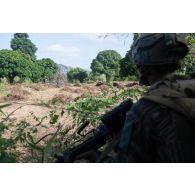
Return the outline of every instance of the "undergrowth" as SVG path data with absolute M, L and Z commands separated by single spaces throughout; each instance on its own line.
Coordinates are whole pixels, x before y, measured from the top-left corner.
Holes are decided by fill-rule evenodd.
M 59 120 L 63 118 L 66 109 L 75 121 L 75 126 L 78 126 L 84 122 L 89 121 L 94 128 L 100 121 L 101 115 L 126 99 L 131 98 L 135 101 L 143 94 L 144 90 L 139 88 L 121 89 L 111 87 L 105 91 L 94 97 L 91 93 L 87 93 L 83 96 L 77 98 L 67 104 L 68 101 L 62 97 L 54 97 L 53 102 L 47 103 L 42 102 L 37 105 L 40 106 L 45 106 L 50 110 L 47 116 L 38 117 L 33 113 L 30 114 L 30 119 L 27 117 L 18 121 L 13 115 L 20 107 L 10 113 L 5 113 L 3 109 L 13 104 L 5 104 L 0 106 L 0 162 L 54 162 L 53 154 L 61 153 L 66 148 L 76 142 L 80 141 L 83 138 L 74 133 L 70 133 L 73 127 L 68 127 Z M 41 137 L 38 136 L 39 132 L 45 130 L 51 132 Z M 20 148 L 24 148 L 28 156 L 24 156 L 24 152 Z M 60 102 L 60 106 L 54 105 L 58 102 Z

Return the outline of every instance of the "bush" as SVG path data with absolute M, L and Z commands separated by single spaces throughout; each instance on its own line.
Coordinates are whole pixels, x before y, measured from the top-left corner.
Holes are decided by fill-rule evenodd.
M 0 82 L 4 84 L 8 84 L 9 82 L 7 78 L 5 77 L 4 77 L 0 79 Z
M 90 77 L 91 80 L 96 81 L 106 82 L 106 75 L 104 74 L 97 75 L 91 74 Z
M 23 82 L 22 80 L 23 83 L 29 85 L 27 84 L 32 84 L 33 83 L 31 79 L 29 78 L 24 78 Z
M 80 87 L 81 85 L 80 81 L 79 80 L 75 80 L 74 82 L 74 86 Z
M 15 76 L 13 80 L 13 83 L 20 83 L 21 81 L 20 77 L 16 76 Z
M 2 96 L 7 95 L 6 84 L 4 83 L 0 83 L 0 96 Z
M 82 83 L 86 80 L 88 76 L 88 72 L 85 70 L 81 68 L 73 68 L 67 73 L 67 77 L 70 82 L 73 82 L 77 80 Z

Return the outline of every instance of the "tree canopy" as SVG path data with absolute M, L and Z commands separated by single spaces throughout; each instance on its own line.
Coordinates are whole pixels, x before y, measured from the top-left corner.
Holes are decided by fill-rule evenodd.
M 29 55 L 33 58 L 31 59 L 36 59 L 35 52 L 36 54 L 37 48 L 34 43 L 33 44 L 29 38 L 29 35 L 26 33 L 15 33 L 14 36 L 15 37 L 11 40 L 10 45 L 11 47 L 14 51 L 19 50 L 24 53 Z
M 125 56 L 125 57 L 120 60 L 120 77 L 123 78 L 131 76 L 137 77 L 138 76 L 137 74 L 137 70 L 136 65 L 135 65 L 131 56 L 131 55 L 133 44 L 132 45 L 129 51 L 128 50 Z M 138 34 L 140 33 L 133 33 L 133 43 L 135 42 L 140 35 Z
M 21 78 L 29 78 L 33 81 L 36 82 L 38 77 L 40 78 L 41 76 L 39 69 L 39 68 L 36 63 L 33 62 L 30 56 L 25 54 L 20 51 L 15 51 L 9 50 L 3 49 L 5 50 L 0 50 L 0 76 L 1 78 L 5 77 L 9 79 L 10 82 L 13 82 L 14 77 L 17 76 Z
M 121 78 L 125 78 L 131 76 L 135 76 L 136 78 L 137 74 L 136 68 L 135 64 L 134 64 L 130 54 L 129 53 L 128 51 L 124 58 L 123 57 L 120 61 L 120 76 Z
M 96 58 L 92 61 L 91 66 L 92 73 L 96 75 L 104 74 L 106 75 L 106 79 L 109 80 L 115 77 L 117 77 L 119 76 L 119 72 L 121 56 L 120 54 L 113 50 L 106 50 L 99 52 Z
M 39 68 L 40 71 L 42 76 L 41 77 L 41 81 L 45 81 L 44 82 L 51 79 L 54 75 L 58 71 L 59 67 L 52 59 L 48 58 L 42 58 L 44 59 L 38 60 L 35 62 L 38 64 Z
M 76 67 L 78 68 L 73 68 L 67 73 L 67 77 L 70 82 L 75 82 L 73 81 L 79 80 L 80 82 L 84 82 L 84 81 L 88 76 L 88 72 L 85 70 L 81 68 Z

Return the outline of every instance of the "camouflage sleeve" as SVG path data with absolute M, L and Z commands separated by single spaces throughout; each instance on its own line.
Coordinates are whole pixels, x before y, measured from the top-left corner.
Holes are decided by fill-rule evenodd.
M 126 116 L 126 121 L 133 119 L 133 125 L 131 139 L 128 146 L 127 151 L 127 162 L 195 162 L 195 155 L 194 150 L 195 144 L 194 140 L 195 136 L 194 126 L 188 118 L 181 114 L 173 111 L 165 107 L 146 100 L 141 100 L 133 106 Z

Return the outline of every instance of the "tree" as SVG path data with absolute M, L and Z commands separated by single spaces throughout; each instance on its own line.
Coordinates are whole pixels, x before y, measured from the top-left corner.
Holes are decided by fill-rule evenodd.
M 76 67 L 78 68 L 73 68 L 67 73 L 67 77 L 70 82 L 72 82 L 78 80 L 82 83 L 88 76 L 88 72 L 85 70 L 81 68 Z
M 19 76 L 21 79 L 30 78 L 33 82 L 37 82 L 37 79 L 41 77 L 39 66 L 33 61 L 32 60 L 30 56 L 25 54 L 20 51 L 15 51 L 9 50 L 3 49 L 5 50 L 0 50 L 0 76 L 1 78 L 5 77 L 9 79 L 12 84 L 14 77 Z
M 181 71 L 185 73 L 183 74 L 190 74 L 195 71 L 195 33 L 188 33 L 187 37 L 188 45 L 188 46 L 190 50 L 189 54 L 185 57 L 184 62 L 184 67 L 182 68 L 183 70 Z
M 135 78 L 138 77 L 136 65 L 135 65 L 131 56 L 133 45 L 134 43 L 140 35 L 139 33 L 133 33 L 133 42 L 129 51 L 128 50 L 124 58 L 120 60 L 120 77 L 124 78 L 127 77 L 131 76 L 135 76 Z
M 130 51 L 128 51 L 124 58 L 123 57 L 120 61 L 120 76 L 121 78 L 125 78 L 130 76 L 134 76 L 137 77 L 137 73 L 135 64 L 134 64 L 130 54 L 129 55 Z
M 41 80 L 45 82 L 46 81 L 50 80 L 57 72 L 59 69 L 59 67 L 52 59 L 48 58 L 44 58 L 40 60 L 38 60 L 36 61 L 39 67 L 39 69 L 41 72 Z
M 121 56 L 120 54 L 113 50 L 105 50 L 100 52 L 99 52 L 96 58 L 92 61 L 91 65 L 92 73 L 95 75 L 105 74 L 107 80 L 111 80 L 111 79 L 116 77 L 119 76 L 119 71 Z
M 14 51 L 19 50 L 24 53 L 29 55 L 33 58 L 31 59 L 36 59 L 35 52 L 36 54 L 37 48 L 34 43 L 33 44 L 29 38 L 29 35 L 26 33 L 16 33 L 15 35 L 14 33 L 14 38 L 12 39 L 10 45 L 11 43 L 11 47 Z

